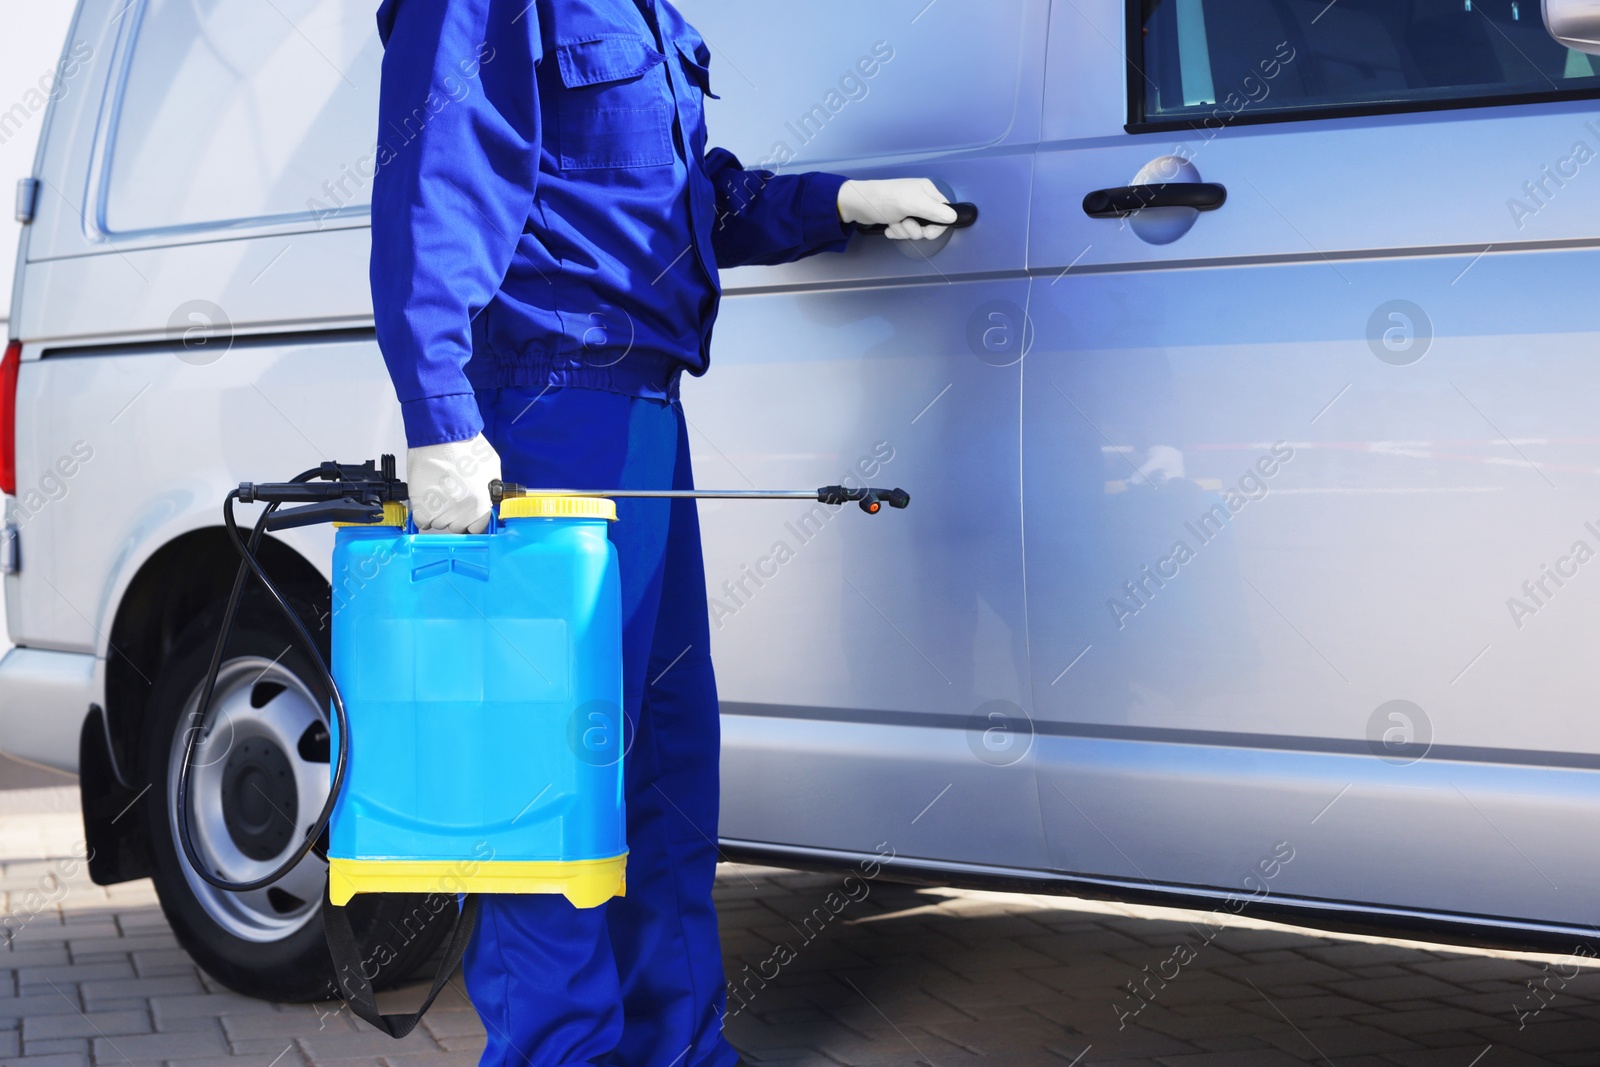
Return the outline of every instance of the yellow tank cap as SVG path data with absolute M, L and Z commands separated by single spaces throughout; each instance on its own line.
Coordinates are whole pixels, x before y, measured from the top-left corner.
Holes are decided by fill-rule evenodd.
M 347 527 L 404 527 L 407 521 L 408 513 L 406 504 L 398 501 L 389 501 L 383 503 L 383 518 L 377 522 L 365 523 L 334 522 L 332 526 L 336 528 Z
M 565 495 L 530 495 L 506 499 L 501 502 L 499 515 L 502 520 L 514 518 L 584 518 L 617 521 L 616 503 L 609 498 Z

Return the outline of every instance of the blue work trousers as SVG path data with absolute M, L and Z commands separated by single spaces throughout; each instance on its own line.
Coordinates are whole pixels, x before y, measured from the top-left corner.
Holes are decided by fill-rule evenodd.
M 726 989 L 712 891 L 715 878 L 720 734 L 697 515 L 693 500 L 623 499 L 609 533 L 619 555 L 623 632 L 627 838 L 626 894 L 598 907 L 580 910 L 559 895 L 484 895 L 476 934 L 463 961 L 468 991 L 488 1034 L 482 1067 L 730 1067 L 738 1058 L 721 1034 Z M 483 390 L 476 394 L 487 437 L 501 457 L 504 477 L 532 488 L 693 488 L 684 417 L 678 403 L 587 389 L 518 387 Z

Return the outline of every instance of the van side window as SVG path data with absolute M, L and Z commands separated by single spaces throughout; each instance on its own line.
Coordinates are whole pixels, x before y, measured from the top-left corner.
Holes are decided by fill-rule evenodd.
M 1543 28 L 1540 0 L 1251 0 L 1129 0 L 1136 44 L 1129 54 L 1142 64 L 1130 74 L 1130 126 L 1164 123 L 1199 126 L 1353 114 L 1406 111 L 1600 95 L 1595 59 L 1557 44 Z
M 98 221 L 103 231 L 119 234 L 289 221 L 297 217 L 313 223 L 369 205 L 381 50 L 368 0 L 275 0 L 265 3 L 196 3 L 191 0 L 145 0 L 136 11 L 131 47 L 124 56 L 99 194 Z

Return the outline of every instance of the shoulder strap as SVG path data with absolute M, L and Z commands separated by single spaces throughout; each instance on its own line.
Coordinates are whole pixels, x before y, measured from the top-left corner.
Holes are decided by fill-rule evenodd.
M 325 899 L 322 907 L 326 935 L 335 970 L 338 987 L 349 1006 L 358 1017 L 397 1039 L 406 1037 L 421 1020 L 461 961 L 475 930 L 479 907 L 478 895 L 468 894 L 464 898 L 442 961 L 426 996 L 415 1013 L 384 1015 L 379 1010 L 370 979 L 363 972 L 361 951 L 344 907 L 335 906 Z

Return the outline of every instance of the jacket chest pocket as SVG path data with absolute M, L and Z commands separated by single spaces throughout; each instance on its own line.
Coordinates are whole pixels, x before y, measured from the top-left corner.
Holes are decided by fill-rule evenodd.
M 685 72 L 691 85 L 699 91 L 699 95 L 713 99 L 720 99 L 711 89 L 709 65 L 711 59 L 709 48 L 702 39 L 694 35 L 686 35 L 678 38 L 675 43 Z
M 632 34 L 612 34 L 581 41 L 557 43 L 556 58 L 563 87 L 558 109 L 558 154 L 562 170 L 668 166 L 675 160 L 672 142 L 673 100 L 662 65 L 666 58 L 643 38 Z

